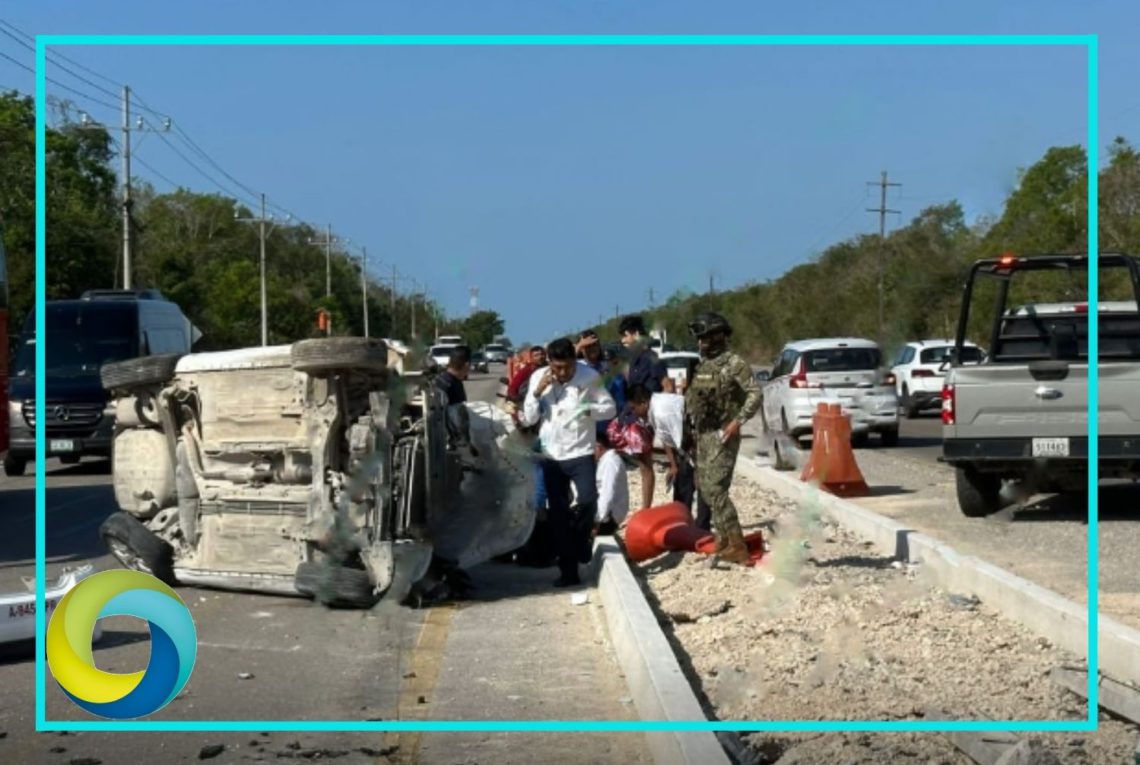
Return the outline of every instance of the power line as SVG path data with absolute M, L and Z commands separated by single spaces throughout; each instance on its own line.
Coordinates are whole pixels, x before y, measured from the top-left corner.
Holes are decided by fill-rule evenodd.
M 217 188 L 238 201 L 248 205 L 257 204 L 251 200 L 259 198 L 259 193 L 229 172 L 207 152 L 179 125 L 174 123 L 174 134 L 188 150 L 249 196 L 245 197 L 219 181 L 182 152 L 160 132 L 160 137 L 169 149 Z M 47 50 L 46 55 L 49 61 L 72 77 L 101 93 L 117 98 L 119 94 L 79 74 L 67 66 L 54 59 L 58 58 L 112 85 L 119 85 L 115 80 L 62 54 Z M 99 97 L 45 75 L 45 80 L 66 91 L 81 97 L 87 102 L 118 113 L 122 104 L 109 103 Z M 27 49 L 35 52 L 34 38 L 8 22 L 0 19 L 0 33 Z M 142 111 L 172 122 L 170 114 L 151 107 L 135 91 L 131 92 Z M 303 217 L 273 200 L 266 200 L 268 206 L 300 223 L 304 223 Z M 35 69 L 0 50 L 0 56 L 29 73 L 35 75 Z M 148 164 L 139 160 L 159 177 L 174 187 L 179 187 Z M 18 35 L 31 42 L 22 41 Z
M 231 182 L 254 198 L 258 198 L 261 193 L 239 180 L 227 171 L 221 164 L 216 161 L 196 142 L 190 136 L 177 122 L 173 122 L 173 133 L 188 149 L 215 169 Z M 267 198 L 266 202 L 267 206 L 283 214 L 291 216 L 300 223 L 302 217 Z M 135 93 L 136 100 L 152 113 L 162 113 L 148 106 L 145 101 Z
M 70 76 L 80 81 L 102 93 L 113 98 L 118 98 L 120 94 L 81 75 L 56 59 L 61 59 L 117 87 L 119 84 L 112 79 L 61 54 L 54 51 L 46 50 L 45 55 L 48 62 L 64 71 Z M 8 37 L 31 52 L 35 52 L 34 38 L 8 22 L 0 19 L 0 33 Z M 143 110 L 160 117 L 167 116 L 144 105 Z M 69 87 L 49 78 L 45 78 L 63 87 Z M 31 43 L 21 40 L 14 32 L 30 41 Z M 27 69 L 34 73 L 34 69 Z
M 49 62 L 58 67 L 76 79 L 105 94 L 116 98 L 118 94 L 97 83 L 93 82 L 82 75 L 78 74 L 66 66 L 56 61 L 51 61 L 51 53 L 47 55 Z M 6 36 L 30 51 L 35 53 L 35 46 L 24 41 L 8 30 L 0 26 L 0 33 Z M 0 24 L 7 26 L 4 22 L 0 21 Z
M 245 204 L 253 206 L 257 204 L 228 188 L 190 159 L 171 143 L 163 133 L 156 133 L 160 139 L 175 154 L 196 171 L 222 191 Z
M 108 109 L 119 110 L 119 105 L 111 104 L 87 93 L 60 82 L 50 77 L 45 77 L 46 81 L 77 95 L 81 96 Z M 7 60 L 17 66 L 34 75 L 36 73 L 34 68 L 25 64 L 14 57 L 0 50 L 0 57 Z

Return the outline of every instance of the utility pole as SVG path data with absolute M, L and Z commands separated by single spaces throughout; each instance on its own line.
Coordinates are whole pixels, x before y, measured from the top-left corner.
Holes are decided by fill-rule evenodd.
M 130 95 L 130 88 L 124 84 L 122 91 L 122 123 L 120 127 L 122 134 L 121 170 L 122 194 L 122 231 L 123 289 L 131 289 L 133 281 L 132 276 L 132 250 L 133 240 L 132 217 L 133 202 L 131 176 L 131 133 L 136 132 L 169 132 L 173 121 L 168 117 L 163 118 L 161 127 L 152 127 L 146 123 L 142 117 L 135 118 L 135 124 L 131 126 Z M 94 130 L 109 133 L 109 127 L 92 119 L 87 112 L 79 110 L 80 124 L 75 128 L 83 130 Z
M 268 345 L 267 298 L 266 245 L 268 235 L 272 232 L 274 227 L 272 215 L 266 216 L 266 196 L 263 192 L 260 196 L 260 213 L 259 217 L 239 218 L 235 210 L 235 220 L 239 222 L 257 223 L 259 228 L 260 289 L 261 337 L 261 343 L 263 347 Z M 285 220 L 292 219 L 291 214 Z
M 362 301 L 363 319 L 364 337 L 369 338 L 369 313 L 367 289 L 367 255 L 366 248 L 362 246 L 361 249 L 362 258 L 361 267 L 361 279 Z
M 397 338 L 396 331 L 396 301 L 398 273 L 396 265 L 392 264 L 392 276 L 390 292 L 390 309 L 391 321 L 390 334 L 393 339 Z
M 416 329 L 416 301 L 418 296 L 417 291 L 418 282 L 412 278 L 411 311 L 411 340 L 413 344 L 417 336 Z
M 310 244 L 324 247 L 326 256 L 326 297 L 331 297 L 331 261 L 332 245 L 336 242 L 340 242 L 339 238 L 335 238 L 332 233 L 332 228 L 331 224 L 327 224 L 325 237 L 323 240 L 309 239 Z
M 648 291 L 648 296 L 649 306 L 651 310 L 655 308 L 655 295 L 654 290 L 651 286 Z
M 880 189 L 880 206 L 876 208 L 867 208 L 867 212 L 877 212 L 879 216 L 879 224 L 880 246 L 878 264 L 878 340 L 881 344 L 885 340 L 884 333 L 885 319 L 884 315 L 885 295 L 884 281 L 885 277 L 885 265 L 886 251 L 885 236 L 886 214 L 891 213 L 899 213 L 898 210 L 887 209 L 887 187 L 901 187 L 902 183 L 888 182 L 888 174 L 885 170 L 881 172 L 880 180 L 876 182 L 867 182 L 867 185 L 878 185 Z
M 130 121 L 130 90 L 129 86 L 124 85 L 122 89 L 122 136 L 123 150 L 121 155 L 122 165 L 123 198 L 122 203 L 122 242 L 123 264 L 123 289 L 130 289 L 132 282 L 131 265 L 132 247 L 131 212 L 132 208 L 131 187 L 130 137 L 131 130 Z

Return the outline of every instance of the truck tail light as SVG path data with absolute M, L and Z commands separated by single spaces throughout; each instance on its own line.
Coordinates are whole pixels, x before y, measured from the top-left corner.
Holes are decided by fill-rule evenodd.
M 944 425 L 951 425 L 955 424 L 955 387 L 951 384 L 944 384 L 941 393 L 941 420 Z
M 934 372 L 932 370 L 924 369 L 915 369 L 911 371 L 911 376 L 915 378 L 929 378 L 934 376 Z

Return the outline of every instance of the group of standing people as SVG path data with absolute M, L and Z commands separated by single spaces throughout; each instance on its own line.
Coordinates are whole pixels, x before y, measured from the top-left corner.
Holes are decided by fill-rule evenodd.
M 747 363 L 726 347 L 732 328 L 720 314 L 705 313 L 688 325 L 700 348 L 701 362 L 691 373 L 682 398 L 669 377 L 665 365 L 648 345 L 645 325 L 641 316 L 626 316 L 618 326 L 625 354 L 605 353 L 595 331 L 582 332 L 576 341 L 566 337 L 529 349 L 525 363 L 509 378 L 507 394 L 508 408 L 521 431 L 534 437 L 536 491 L 535 502 L 540 519 L 535 536 L 548 536 L 560 571 L 556 588 L 580 584 L 579 566 L 591 561 L 591 532 L 612 532 L 628 513 L 628 488 L 622 496 L 627 462 L 638 466 L 641 474 L 641 509 L 651 505 L 657 484 L 653 463 L 653 442 L 660 439 L 668 461 L 666 479 L 675 499 L 691 507 L 697 498 L 697 524 L 715 532 L 717 557 L 729 563 L 748 563 L 749 556 L 740 523 L 729 493 L 743 425 L 760 409 L 760 389 Z

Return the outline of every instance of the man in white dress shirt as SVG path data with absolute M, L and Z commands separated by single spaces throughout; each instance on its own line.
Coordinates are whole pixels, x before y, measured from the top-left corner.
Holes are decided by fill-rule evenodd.
M 546 351 L 550 366 L 536 371 L 531 378 L 520 421 L 525 426 L 539 425 L 542 471 L 547 492 L 548 518 L 558 555 L 560 575 L 554 586 L 565 587 L 580 584 L 579 563 L 588 563 L 590 558 L 590 531 L 594 518 L 597 499 L 595 452 L 597 423 L 616 416 L 616 407 L 600 375 L 586 365 L 577 363 L 575 346 L 568 338 L 562 338 L 551 343 Z M 577 496 L 577 513 L 571 511 L 571 486 Z

